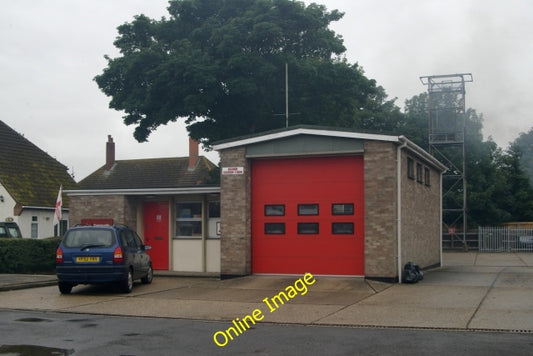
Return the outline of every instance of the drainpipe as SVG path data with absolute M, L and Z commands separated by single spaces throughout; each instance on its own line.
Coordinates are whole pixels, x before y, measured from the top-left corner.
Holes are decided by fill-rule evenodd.
M 401 230 L 402 216 L 401 212 L 402 208 L 401 190 L 402 184 L 402 174 L 401 170 L 402 166 L 401 153 L 402 149 L 407 146 L 407 140 L 403 135 L 398 137 L 399 141 L 403 143 L 397 147 L 397 247 L 398 259 L 397 257 L 398 265 L 398 283 L 401 284 L 402 282 L 402 262 L 401 251 L 402 253 L 401 244 L 402 232 Z

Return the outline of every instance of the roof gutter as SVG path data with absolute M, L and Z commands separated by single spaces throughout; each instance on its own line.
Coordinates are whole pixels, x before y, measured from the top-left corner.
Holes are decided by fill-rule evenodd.
M 220 193 L 220 187 L 189 187 L 185 188 L 156 188 L 122 189 L 101 189 L 69 190 L 62 191 L 69 196 L 95 196 L 118 195 L 172 195 L 199 194 Z
M 403 146 L 408 148 L 415 154 L 422 159 L 430 163 L 443 172 L 447 171 L 447 167 L 432 155 L 413 142 L 406 138 L 406 137 L 402 135 L 398 136 L 398 140 Z
M 55 207 L 51 207 L 33 206 L 22 206 L 22 210 L 25 209 L 42 210 L 46 210 L 55 211 Z M 63 212 L 64 211 L 68 211 L 70 209 L 68 208 L 62 207 Z

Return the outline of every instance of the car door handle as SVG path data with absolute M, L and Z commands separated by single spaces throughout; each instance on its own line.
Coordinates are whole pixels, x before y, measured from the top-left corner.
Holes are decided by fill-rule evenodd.
M 158 241 L 164 240 L 164 238 L 160 236 L 157 236 L 153 238 L 156 240 L 160 240 Z

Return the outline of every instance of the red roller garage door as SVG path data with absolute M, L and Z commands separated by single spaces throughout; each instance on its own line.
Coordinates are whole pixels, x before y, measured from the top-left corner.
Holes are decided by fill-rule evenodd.
M 341 157 L 326 157 L 256 160 L 252 164 L 252 264 L 254 273 L 302 274 L 308 272 L 315 274 L 336 275 L 364 275 L 364 191 L 363 156 L 343 156 Z

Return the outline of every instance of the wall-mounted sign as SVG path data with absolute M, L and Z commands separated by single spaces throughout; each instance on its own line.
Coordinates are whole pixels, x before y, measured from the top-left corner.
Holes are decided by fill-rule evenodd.
M 242 175 L 244 172 L 244 168 L 242 167 L 222 167 L 222 175 Z

